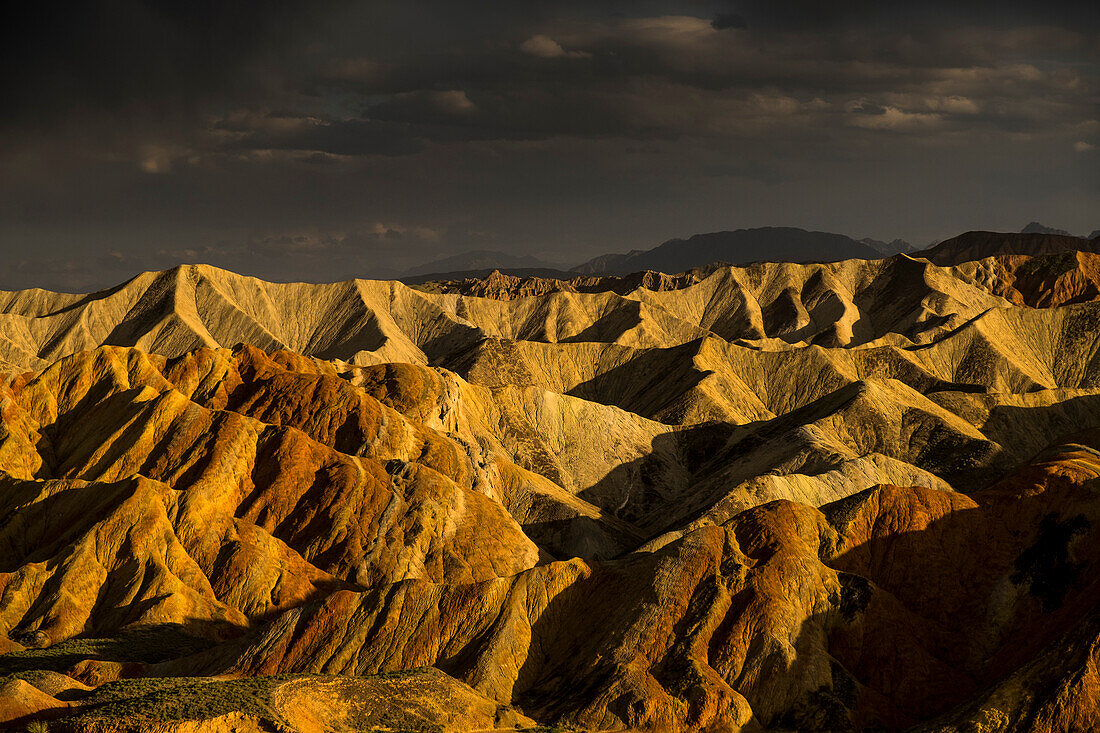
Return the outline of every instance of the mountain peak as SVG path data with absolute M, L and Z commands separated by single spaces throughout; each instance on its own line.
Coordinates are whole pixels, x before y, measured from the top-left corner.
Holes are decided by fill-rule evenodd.
M 1046 226 L 1036 221 L 1032 221 L 1023 228 L 1020 233 L 1029 234 L 1048 234 L 1064 236 L 1073 236 L 1067 231 Z
M 882 241 L 867 237 L 857 241 L 868 246 L 884 255 L 891 256 L 895 254 L 908 253 L 916 251 L 916 247 L 907 241 L 900 238 L 896 238 L 889 242 Z

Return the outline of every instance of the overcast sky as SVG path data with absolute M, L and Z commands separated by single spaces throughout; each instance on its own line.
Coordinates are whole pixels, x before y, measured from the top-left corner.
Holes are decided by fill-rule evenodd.
M 1018 230 L 1031 219 L 1084 235 L 1100 227 L 1100 15 L 1097 2 L 977 3 L 792 2 L 456 0 L 103 2 L 31 2 L 4 23 L 3 103 L 0 107 L 0 288 L 42 287 L 81 291 L 109 286 L 143 270 L 201 261 L 275 280 L 328 280 L 379 275 L 470 249 L 496 249 L 570 263 L 702 232 L 773 224 L 924 243 L 971 229 Z

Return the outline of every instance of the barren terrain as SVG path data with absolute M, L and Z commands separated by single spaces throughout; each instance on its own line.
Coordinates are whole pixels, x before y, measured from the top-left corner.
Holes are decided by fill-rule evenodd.
M 1078 731 L 1100 726 L 1100 255 L 1073 250 L 1036 255 L 984 251 L 973 252 L 814 264 L 715 265 L 685 273 L 550 280 L 504 276 L 409 285 L 385 281 L 279 285 L 200 265 L 142 274 L 108 291 L 85 295 L 26 290 L 0 296 L 0 721 L 21 725 L 42 717 L 70 731 L 487 730 L 558 726 L 574 730 L 733 731 L 803 730 Z

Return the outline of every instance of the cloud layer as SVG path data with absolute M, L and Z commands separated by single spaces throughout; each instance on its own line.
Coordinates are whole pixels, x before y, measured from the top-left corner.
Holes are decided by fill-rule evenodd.
M 380 274 L 468 248 L 498 248 L 579 260 L 605 251 L 652 246 L 669 237 L 748 225 L 800 225 L 884 238 L 928 239 L 966 228 L 1018 228 L 1017 218 L 1091 232 L 1100 199 L 1096 147 L 1100 142 L 1100 26 L 1092 4 L 930 3 L 904 10 L 870 2 L 489 2 L 162 3 L 80 1 L 55 11 L 28 6 L 6 32 L 6 112 L 0 120 L 0 240 L 17 263 L 1 286 L 97 287 L 130 270 L 198 258 L 279 279 Z M 400 241 L 369 234 L 378 227 L 417 234 Z

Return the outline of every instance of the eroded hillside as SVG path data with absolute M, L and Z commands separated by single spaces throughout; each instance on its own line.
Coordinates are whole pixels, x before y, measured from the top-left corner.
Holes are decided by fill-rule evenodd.
M 2 354 L 9 371 L 0 388 L 0 670 L 0 720 L 23 724 L 44 715 L 66 730 L 209 730 L 509 729 L 543 723 L 589 730 L 1081 730 L 1099 726 L 1100 513 L 1100 308 L 1095 254 L 1006 256 L 942 267 L 903 255 L 884 260 L 718 267 L 677 276 L 542 281 L 501 278 L 412 289 L 397 283 L 273 284 L 198 265 L 142 275 L 110 291 L 84 296 L 21 290 L 0 298 Z

